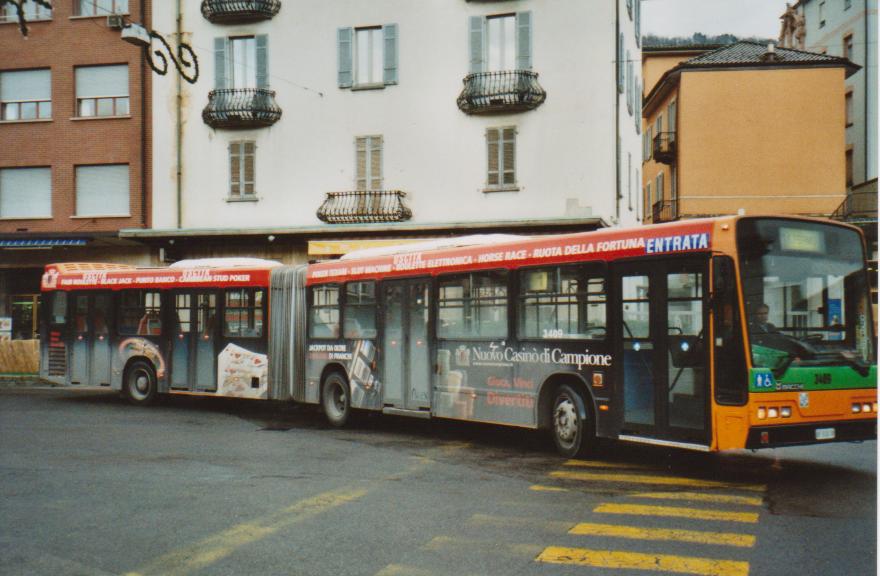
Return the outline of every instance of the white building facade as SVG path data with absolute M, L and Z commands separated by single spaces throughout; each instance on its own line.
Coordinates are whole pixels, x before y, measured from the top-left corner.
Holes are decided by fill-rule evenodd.
M 252 3 L 208 0 L 181 3 L 180 29 L 174 3 L 159 3 L 153 9 L 153 28 L 167 34 L 178 29 L 199 58 L 200 78 L 192 86 L 169 75 L 153 81 L 153 167 L 152 230 L 129 230 L 124 234 L 175 252 L 175 257 L 253 253 L 295 261 L 307 258 L 309 241 L 434 236 L 484 230 L 537 233 L 636 224 L 639 216 L 641 71 L 639 37 L 639 1 L 529 0 L 468 1 L 464 0 L 260 0 Z

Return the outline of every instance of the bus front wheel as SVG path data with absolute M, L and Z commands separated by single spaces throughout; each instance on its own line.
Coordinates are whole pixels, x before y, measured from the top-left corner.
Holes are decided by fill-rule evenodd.
M 137 360 L 131 364 L 126 372 L 124 390 L 126 398 L 133 404 L 146 405 L 154 402 L 158 393 L 157 388 L 157 382 L 154 369 L 148 362 L 141 360 Z
M 350 388 L 347 379 L 342 375 L 337 372 L 332 372 L 325 380 L 322 392 L 322 402 L 325 415 L 329 423 L 335 427 L 342 427 L 346 425 L 350 418 L 351 414 L 351 399 Z
M 583 455 L 589 450 L 593 435 L 589 422 L 589 413 L 586 409 L 581 394 L 568 385 L 560 385 L 556 391 L 552 408 L 551 420 L 554 442 L 559 453 L 565 457 L 570 458 Z

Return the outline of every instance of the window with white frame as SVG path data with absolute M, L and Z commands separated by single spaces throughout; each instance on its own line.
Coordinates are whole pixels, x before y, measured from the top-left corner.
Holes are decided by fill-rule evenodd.
M 486 33 L 487 41 L 487 71 L 503 71 L 516 69 L 516 19 L 514 14 L 487 17 Z
M 229 39 L 228 65 L 229 75 L 229 88 L 240 89 L 256 88 L 257 69 L 256 64 L 256 42 L 254 37 L 235 37 Z
M 356 180 L 355 185 L 357 190 L 368 191 L 377 191 L 382 190 L 383 183 L 382 172 L 383 140 L 382 136 L 364 136 L 356 138 Z
M 7 121 L 42 119 L 52 118 L 51 87 L 51 73 L 49 69 L 33 70 L 9 71 L 0 72 L 0 120 Z
M 254 141 L 236 141 L 229 144 L 230 181 L 229 199 L 254 199 L 256 194 L 255 189 L 255 154 L 256 146 Z
M 0 168 L 0 218 L 43 218 L 52 216 L 51 202 L 52 188 L 50 167 L 28 167 L 24 168 Z
M 491 190 L 496 189 L 516 189 L 515 157 L 516 131 L 515 127 L 505 127 L 503 128 L 488 128 L 486 132 L 487 148 L 487 188 Z
M 77 116 L 82 117 L 102 117 L 125 116 L 130 115 L 129 96 L 129 76 L 128 65 L 91 66 L 79 67 L 75 69 L 75 76 L 77 107 Z
M 338 28 L 337 33 L 338 83 L 339 88 L 363 87 L 378 88 L 398 83 L 398 28 L 396 24 L 373 26 Z
M 108 165 L 77 166 L 75 170 L 76 188 L 76 216 L 128 216 L 130 211 L 129 205 L 130 195 L 129 166 L 125 164 L 112 164 Z
M 34 0 L 25 0 L 22 5 L 26 22 L 32 22 L 52 19 L 52 9 L 36 3 Z M 18 22 L 18 9 L 10 3 L 0 9 L 0 23 L 5 22 Z
M 469 20 L 470 73 L 494 72 L 532 69 L 532 24 L 531 11 L 485 16 L 472 16 Z
M 74 16 L 104 16 L 112 14 L 128 14 L 128 0 L 74 0 Z

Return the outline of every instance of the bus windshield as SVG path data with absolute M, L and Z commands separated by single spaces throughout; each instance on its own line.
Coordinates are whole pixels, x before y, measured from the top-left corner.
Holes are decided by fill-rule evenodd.
M 850 365 L 860 372 L 866 372 L 874 357 L 871 312 L 861 237 L 855 230 L 829 224 L 767 219 L 744 219 L 738 224 L 737 237 L 753 365 L 770 369 L 779 377 L 792 365 Z

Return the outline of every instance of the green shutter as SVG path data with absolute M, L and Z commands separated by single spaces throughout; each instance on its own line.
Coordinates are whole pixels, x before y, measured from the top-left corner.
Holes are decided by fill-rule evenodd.
M 227 88 L 227 60 L 226 56 L 228 39 L 224 37 L 215 38 L 214 45 L 215 67 L 215 89 L 221 89 Z
M 255 37 L 256 53 L 256 84 L 257 88 L 269 88 L 268 62 L 268 35 L 258 35 Z
M 618 39 L 617 60 L 617 86 L 618 92 L 622 94 L 624 90 L 624 36 L 621 32 Z
M 352 36 L 353 32 L 352 28 L 340 28 L 337 32 L 338 56 L 338 84 L 340 88 L 350 88 L 353 82 L 352 65 Z
M 484 49 L 485 27 L 485 18 L 478 16 L 474 16 L 469 18 L 469 41 L 470 63 L 470 73 L 477 73 L 485 71 Z
M 385 85 L 398 84 L 398 28 L 396 24 L 383 25 L 384 51 L 384 74 L 383 81 Z
M 517 68 L 520 70 L 531 70 L 532 66 L 532 50 L 531 31 L 532 23 L 531 12 L 522 12 L 516 14 L 516 24 L 517 36 L 516 40 L 517 46 Z

